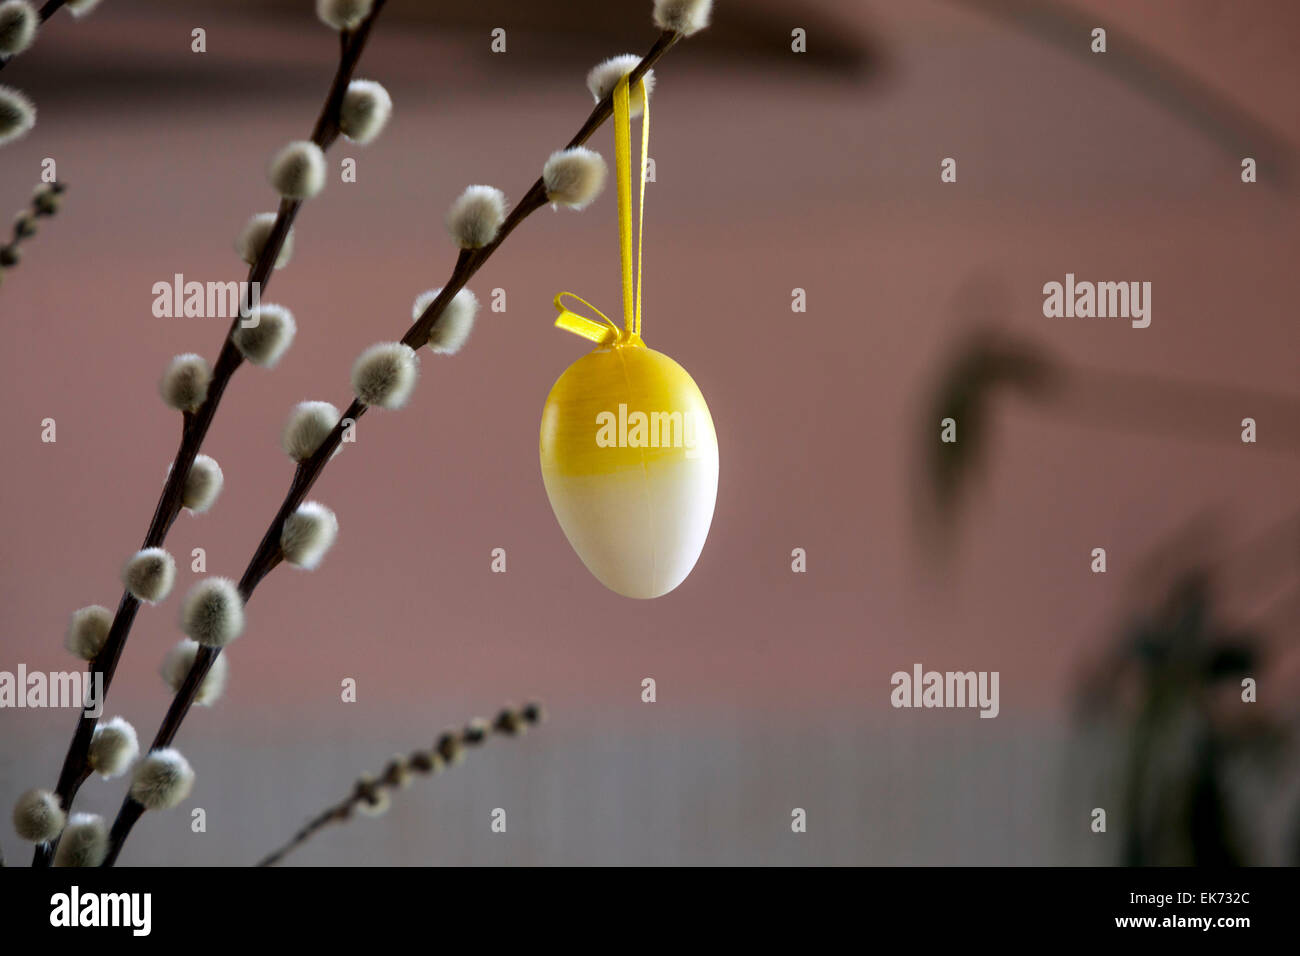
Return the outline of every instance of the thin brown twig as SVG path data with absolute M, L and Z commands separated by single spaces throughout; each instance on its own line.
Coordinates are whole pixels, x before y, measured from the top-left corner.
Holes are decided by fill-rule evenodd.
M 38 219 L 55 216 L 61 206 L 63 194 L 66 189 L 64 183 L 56 182 L 40 184 L 35 191 L 28 207 L 19 213 L 14 222 L 11 240 L 0 248 L 0 282 L 2 282 L 6 273 L 20 263 L 20 246 L 36 235 Z
M 39 21 L 42 25 L 56 12 L 65 4 L 66 0 L 48 0 L 39 10 Z M 0 70 L 2 70 L 17 54 L 4 57 L 0 57 Z
M 366 775 L 359 778 L 348 796 L 311 819 L 285 844 L 261 860 L 257 867 L 272 867 L 326 826 L 348 821 L 356 810 L 371 815 L 378 815 L 387 809 L 389 792 L 404 788 L 409 783 L 411 771 L 424 775 L 435 775 L 462 758 L 465 747 L 482 745 L 492 732 L 514 738 L 543 720 L 541 706 L 533 702 L 518 710 L 504 708 L 492 723 L 482 720 L 471 721 L 463 730 L 444 732 L 429 750 L 418 750 L 405 757 L 399 756 L 392 759 L 378 778 Z
M 283 558 L 280 543 L 282 525 L 304 500 L 341 443 L 345 430 L 365 413 L 369 406 L 355 398 L 316 452 L 297 466 L 289 491 L 248 564 L 237 588 L 245 604 L 259 583 Z M 507 216 L 494 240 L 483 248 L 461 251 L 446 285 L 400 340 L 416 350 L 428 341 L 430 332 L 450 301 L 457 294 L 524 219 L 547 203 L 544 181 L 539 177 Z M 200 646 L 189 674 L 176 692 L 150 749 L 170 747 L 197 695 L 199 688 L 222 648 Z M 110 851 L 104 865 L 111 866 L 144 807 L 127 795 L 110 832 Z M 631 88 L 682 36 L 674 31 L 663 31 L 630 74 L 628 83 Z M 613 113 L 612 93 L 601 99 L 566 148 L 582 145 Z
M 161 546 L 181 509 L 185 481 L 215 415 L 225 387 L 244 359 L 231 338 L 241 319 L 237 314 L 232 320 L 213 371 L 206 400 L 195 413 L 184 413 L 182 439 L 141 549 Z M 333 80 L 310 137 L 324 151 L 339 137 L 338 110 L 374 24 L 387 0 L 376 0 L 370 16 L 345 37 Z M 97 719 L 81 713 L 54 792 L 65 810 L 69 810 L 79 788 L 89 775 L 88 754 Z M 102 651 L 90 664 L 88 672 L 103 671 L 103 692 L 106 696 L 140 603 L 134 596 L 124 591 Z M 250 267 L 247 285 L 263 290 L 270 281 L 273 268 L 302 202 L 281 199 L 275 223 L 256 262 Z M 33 866 L 49 866 L 57 842 L 53 842 L 36 847 Z

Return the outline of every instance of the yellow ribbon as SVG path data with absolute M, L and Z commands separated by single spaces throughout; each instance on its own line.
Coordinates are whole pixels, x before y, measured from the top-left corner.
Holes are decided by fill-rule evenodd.
M 613 94 L 615 134 L 616 170 L 618 182 L 618 210 L 624 315 L 624 328 L 620 331 L 615 323 L 589 303 L 572 293 L 562 292 L 555 297 L 554 304 L 559 313 L 555 323 L 558 327 L 602 345 L 617 343 L 644 345 L 640 337 L 641 323 L 642 248 L 649 131 L 649 104 L 644 82 L 640 83 L 643 105 L 641 148 L 639 211 L 637 229 L 637 251 L 635 284 L 633 280 L 632 250 L 630 111 L 628 74 L 619 79 Z M 562 301 L 566 296 L 581 303 L 605 321 L 606 325 L 566 309 Z

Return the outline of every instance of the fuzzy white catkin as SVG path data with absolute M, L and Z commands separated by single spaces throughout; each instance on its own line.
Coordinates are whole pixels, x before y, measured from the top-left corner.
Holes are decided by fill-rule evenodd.
M 338 521 L 333 511 L 316 501 L 308 501 L 299 506 L 296 511 L 285 520 L 281 533 L 281 546 L 286 561 L 295 566 L 307 570 L 315 569 L 333 544 L 338 534 Z
M 245 263 L 251 266 L 256 263 L 268 241 L 276 220 L 276 213 L 266 212 L 253 215 L 246 223 L 236 240 L 235 249 Z M 292 256 L 294 241 L 294 228 L 290 227 L 286 235 L 274 265 L 274 269 L 280 269 L 287 265 Z
M 321 401 L 303 401 L 294 406 L 282 434 L 281 441 L 283 450 L 295 461 L 303 461 L 311 457 L 322 445 L 340 419 L 340 411 L 330 403 Z M 335 455 L 341 449 L 341 445 L 335 449 Z
M 0 5 L 0 56 L 14 56 L 26 50 L 34 41 L 39 23 L 39 14 L 28 0 L 5 0 Z
M 8 86 L 0 86 L 0 146 L 22 137 L 34 127 L 36 119 L 36 109 L 31 100 L 20 91 Z
M 367 144 L 377 138 L 387 124 L 392 111 L 392 100 L 385 87 L 376 81 L 365 79 L 357 79 L 350 82 L 340 106 L 339 125 L 341 133 L 350 140 L 359 144 Z
M 606 163 L 598 153 L 580 146 L 554 152 L 544 165 L 543 180 L 548 200 L 553 203 L 565 205 L 572 209 L 582 209 L 591 203 L 603 189 L 607 173 Z
M 75 813 L 70 817 L 61 837 L 53 859 L 53 867 L 98 867 L 104 862 L 109 849 L 109 830 L 103 818 L 95 814 Z
M 155 547 L 139 551 L 129 559 L 123 570 L 122 579 L 127 590 L 140 601 L 153 604 L 164 600 L 170 592 L 175 578 L 175 563 L 173 557 L 162 548 Z
M 197 514 L 207 512 L 215 502 L 222 488 L 224 477 L 219 464 L 209 456 L 200 454 L 196 456 L 189 473 L 186 477 L 182 493 L 182 506 Z
M 99 605 L 90 605 L 72 613 L 65 639 L 65 647 L 78 658 L 88 661 L 93 660 L 99 653 L 107 639 L 114 617 L 113 613 L 107 608 Z
M 441 315 L 430 331 L 428 344 L 431 350 L 438 354 L 454 354 L 462 348 L 472 331 L 479 304 L 476 296 L 469 289 L 461 289 L 445 307 Z M 419 294 L 413 305 L 413 318 L 418 319 L 442 291 L 441 287 Z
M 183 604 L 181 616 L 181 630 L 199 644 L 214 647 L 223 647 L 238 637 L 244 629 L 245 621 L 243 600 L 234 582 L 227 578 L 211 577 L 196 583 L 188 593 Z
M 206 399 L 212 375 L 211 370 L 206 360 L 200 355 L 188 353 L 173 357 L 168 364 L 159 383 L 160 395 L 168 406 L 181 411 L 195 411 Z
M 410 397 L 418 376 L 418 357 L 410 347 L 400 342 L 376 343 L 363 351 L 354 364 L 351 377 L 354 393 L 365 404 L 390 409 L 401 408 Z
M 326 166 L 324 153 L 318 145 L 309 141 L 293 141 L 286 145 L 273 157 L 269 169 L 268 177 L 271 185 L 283 199 L 304 200 L 312 198 L 319 194 L 325 186 L 326 176 Z
M 88 762 L 91 768 L 106 780 L 124 773 L 138 755 L 139 749 L 137 734 L 132 725 L 120 716 L 98 723 L 93 733 L 88 754 Z
M 290 346 L 296 333 L 296 323 L 290 311 L 283 306 L 267 303 L 253 310 L 246 319 L 242 319 L 232 334 L 232 341 L 247 360 L 262 367 L 274 367 Z
M 194 663 L 200 645 L 193 640 L 183 639 L 172 648 L 164 658 L 160 671 L 161 676 L 174 693 L 179 692 Z M 229 674 L 228 653 L 223 653 L 215 658 L 199 685 L 194 702 L 206 706 L 213 704 L 220 698 L 225 688 Z
M 179 751 L 172 747 L 151 752 L 135 767 L 130 792 L 132 798 L 149 810 L 159 810 L 171 808 L 183 801 L 190 793 L 194 780 L 194 772 L 189 763 Z
M 74 17 L 80 18 L 86 16 L 100 4 L 101 0 L 66 0 L 66 6 Z
M 600 102 L 613 91 L 618 82 L 622 77 L 631 73 L 640 62 L 641 57 L 634 54 L 625 54 L 612 57 L 598 64 L 590 70 L 587 76 L 587 86 L 596 102 Z M 637 84 L 629 89 L 629 113 L 631 117 L 641 116 L 644 104 L 642 89 L 647 99 L 653 95 L 655 84 L 655 75 L 653 70 L 648 70 Z
M 21 838 L 31 843 L 41 843 L 50 841 L 61 832 L 65 823 L 65 815 L 59 804 L 57 797 L 50 791 L 41 789 L 32 789 L 21 795 L 15 805 L 13 812 L 13 821 L 16 831 Z
M 359 25 L 370 13 L 373 6 L 373 0 L 317 0 L 316 7 L 318 17 L 327 25 L 337 30 L 350 30 Z
M 100 815 L 85 813 L 75 813 L 69 819 L 57 846 L 52 863 L 54 867 L 98 867 L 104 862 L 109 850 L 109 831 L 106 823 Z
M 705 28 L 709 25 L 712 6 L 712 0 L 654 0 L 654 23 L 662 29 L 674 31 L 688 37 Z
M 471 185 L 454 201 L 447 214 L 446 225 L 453 240 L 460 247 L 466 249 L 480 248 L 489 244 L 495 239 L 505 217 L 506 209 L 506 199 L 502 191 L 494 187 L 483 185 Z

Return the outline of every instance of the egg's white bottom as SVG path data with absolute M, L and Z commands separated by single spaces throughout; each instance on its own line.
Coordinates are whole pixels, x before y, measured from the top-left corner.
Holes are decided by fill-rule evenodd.
M 707 537 L 715 507 L 718 476 L 717 453 L 677 462 L 661 462 L 647 465 L 645 470 L 632 470 L 596 476 L 574 476 L 543 472 L 545 486 L 556 517 L 568 540 L 591 573 L 608 588 L 630 598 L 655 598 L 675 589 L 688 575 L 697 561 Z

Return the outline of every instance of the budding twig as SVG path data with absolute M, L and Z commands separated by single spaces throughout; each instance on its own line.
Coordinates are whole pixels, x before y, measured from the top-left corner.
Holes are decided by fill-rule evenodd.
M 8 243 L 0 247 L 0 283 L 2 283 L 6 272 L 18 265 L 20 258 L 20 244 L 36 235 L 39 219 L 55 215 L 60 208 L 66 187 L 63 183 L 55 182 L 38 186 L 29 205 L 16 216 L 13 226 L 12 237 Z
M 242 317 L 234 316 L 211 374 L 205 401 L 194 411 L 184 413 L 182 439 L 141 549 L 161 547 L 183 504 L 186 481 L 219 405 L 225 387 L 244 358 L 234 339 Z M 339 137 L 339 110 L 374 23 L 387 0 L 374 0 L 372 13 L 353 31 L 342 33 L 340 59 L 328 93 L 309 139 L 324 151 Z M 54 792 L 66 810 L 90 772 L 86 754 L 98 719 L 81 713 Z M 89 665 L 90 673 L 103 672 L 103 694 L 108 691 L 139 606 L 139 600 L 128 591 L 123 594 L 103 649 Z M 264 290 L 303 200 L 281 199 L 273 226 L 256 261 L 250 266 L 247 284 Z M 55 848 L 47 843 L 36 848 L 33 865 L 48 866 Z M 198 680 L 191 692 L 197 692 Z
M 482 720 L 471 721 L 463 730 L 445 732 L 438 737 L 432 748 L 393 758 L 378 779 L 366 774 L 357 780 L 351 793 L 345 798 L 310 820 L 284 845 L 260 861 L 258 867 L 274 866 L 326 826 L 348 821 L 356 810 L 369 815 L 378 815 L 387 809 L 390 792 L 408 785 L 411 771 L 424 775 L 436 774 L 462 758 L 465 746 L 479 746 L 493 733 L 516 737 L 543 719 L 540 705 L 532 703 L 518 709 L 504 708 L 492 723 Z
M 355 398 L 314 453 L 299 462 L 287 493 L 242 576 L 237 587 L 245 605 L 260 581 L 285 558 L 281 544 L 283 524 L 300 506 L 341 443 L 348 422 L 355 423 L 370 406 Z M 447 282 L 401 339 L 401 343 L 416 351 L 428 343 L 431 330 L 460 291 L 523 220 L 548 203 L 545 181 L 540 176 L 505 218 L 493 239 L 479 248 L 462 248 Z M 192 670 L 174 697 L 155 738 L 151 750 L 170 746 L 193 703 L 206 673 L 221 653 L 221 647 L 204 646 L 198 650 Z M 639 81 L 684 34 L 665 29 L 629 75 L 629 87 L 634 89 Z M 582 146 L 613 113 L 612 93 L 601 99 L 566 147 Z M 108 862 L 110 866 L 143 809 L 128 796 L 113 827 L 113 845 Z

